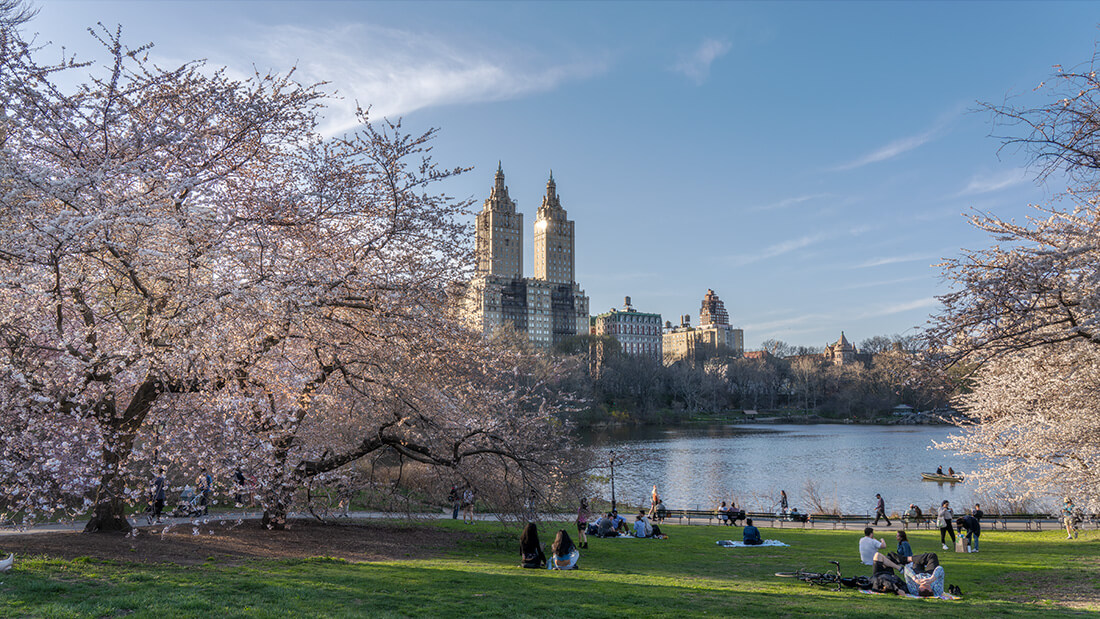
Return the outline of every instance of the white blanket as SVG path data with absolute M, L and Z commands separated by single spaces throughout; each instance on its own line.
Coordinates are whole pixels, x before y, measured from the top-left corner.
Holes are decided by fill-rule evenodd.
M 729 548 L 756 547 L 775 546 L 786 547 L 789 545 L 777 540 L 772 540 L 764 540 L 762 544 L 756 545 L 746 545 L 743 541 L 727 540 L 720 540 L 716 542 L 717 545 Z

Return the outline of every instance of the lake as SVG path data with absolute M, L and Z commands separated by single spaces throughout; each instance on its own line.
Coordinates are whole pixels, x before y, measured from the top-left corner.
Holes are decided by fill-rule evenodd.
M 934 472 L 937 466 L 963 471 L 974 469 L 979 460 L 933 448 L 934 442 L 943 441 L 958 428 L 944 426 L 808 425 L 771 424 L 702 426 L 651 426 L 614 428 L 583 434 L 582 440 L 596 449 L 606 463 L 609 454 L 616 453 L 614 476 L 617 501 L 647 507 L 653 483 L 669 509 L 712 509 L 735 496 L 738 506 L 749 511 L 777 511 L 780 490 L 786 490 L 790 506 L 804 512 L 815 511 L 808 484 L 815 486 L 821 504 L 838 506 L 844 513 L 873 513 L 876 492 L 886 500 L 887 513 L 904 511 L 913 502 L 925 510 L 947 498 L 957 510 L 974 505 L 974 490 L 966 484 L 941 484 L 921 481 L 920 472 Z M 602 497 L 611 498 L 610 483 L 597 484 Z M 608 475 L 608 466 L 599 473 Z

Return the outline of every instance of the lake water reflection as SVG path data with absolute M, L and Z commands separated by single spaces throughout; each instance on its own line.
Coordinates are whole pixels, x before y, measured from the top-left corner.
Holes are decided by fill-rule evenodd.
M 933 448 L 933 442 L 945 440 L 956 428 L 941 426 L 907 426 L 754 424 L 695 427 L 623 427 L 588 433 L 581 439 L 601 452 L 605 461 L 612 450 L 632 461 L 615 465 L 616 496 L 620 502 L 648 505 L 651 487 L 655 483 L 664 502 L 669 508 L 708 509 L 735 496 L 740 507 L 755 511 L 775 511 L 780 490 L 787 491 L 790 506 L 804 512 L 812 510 L 806 489 L 807 482 L 813 482 L 825 504 L 837 504 L 845 513 L 872 513 L 875 493 L 882 493 L 889 512 L 902 511 L 913 501 L 925 509 L 947 498 L 958 509 L 974 504 L 974 491 L 965 483 L 954 485 L 920 481 L 921 471 L 934 471 L 938 465 L 964 472 L 975 467 L 977 460 Z M 610 484 L 604 484 L 600 494 L 610 499 Z

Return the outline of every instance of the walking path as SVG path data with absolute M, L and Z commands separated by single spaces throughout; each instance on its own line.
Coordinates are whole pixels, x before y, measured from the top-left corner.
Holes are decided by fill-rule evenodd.
M 245 510 L 239 511 L 216 512 L 197 518 L 163 518 L 160 523 L 150 522 L 143 515 L 131 516 L 130 521 L 133 526 L 139 529 L 155 526 L 180 526 L 221 521 L 258 520 L 263 516 L 261 511 Z M 861 531 L 864 526 L 873 526 L 876 531 L 894 531 L 903 529 L 900 519 L 893 520 L 891 526 L 876 526 L 869 522 L 848 521 L 841 524 L 829 522 L 805 523 L 787 521 L 775 516 L 769 523 L 766 519 L 757 518 L 755 524 L 764 528 L 809 529 L 835 529 Z M 446 520 L 451 518 L 450 509 L 439 512 L 412 513 L 365 511 L 350 511 L 347 516 L 331 517 L 329 519 L 350 521 L 400 519 L 423 520 Z M 1022 531 L 1055 530 L 1061 529 L 1060 522 L 1052 519 L 1034 520 L 1013 520 L 999 521 L 988 517 L 983 520 L 983 532 L 1002 530 Z M 26 527 L 0 525 L 0 537 L 43 533 L 78 532 L 83 530 L 86 520 L 72 522 L 39 524 Z M 695 518 L 689 519 L 667 518 L 664 523 L 700 526 L 724 526 L 715 518 Z M 540 520 L 569 522 L 576 517 L 573 513 L 545 513 L 539 515 Z M 477 521 L 495 521 L 500 519 L 495 513 L 474 514 Z M 288 518 L 313 519 L 313 515 L 307 512 L 291 512 Z M 918 527 L 910 525 L 909 530 L 939 530 L 927 523 Z M 1093 528 L 1100 528 L 1100 523 L 1093 522 Z

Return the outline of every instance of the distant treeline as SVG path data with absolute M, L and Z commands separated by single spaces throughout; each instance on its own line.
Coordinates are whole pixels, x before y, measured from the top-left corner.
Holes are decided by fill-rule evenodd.
M 766 342 L 766 351 L 755 358 L 746 358 L 723 351 L 666 365 L 657 360 L 624 355 L 613 339 L 586 335 L 565 343 L 558 352 L 586 357 L 585 370 L 578 378 L 577 391 L 588 395 L 593 406 L 577 417 L 581 425 L 613 421 L 641 422 L 669 421 L 669 416 L 686 418 L 697 412 L 801 410 L 827 417 L 868 418 L 884 415 L 901 403 L 923 410 L 946 406 L 960 382 L 923 361 L 926 355 L 914 348 L 914 341 L 903 338 L 878 336 L 860 344 L 866 362 L 839 366 L 825 360 L 819 349 L 793 348 L 781 342 Z

